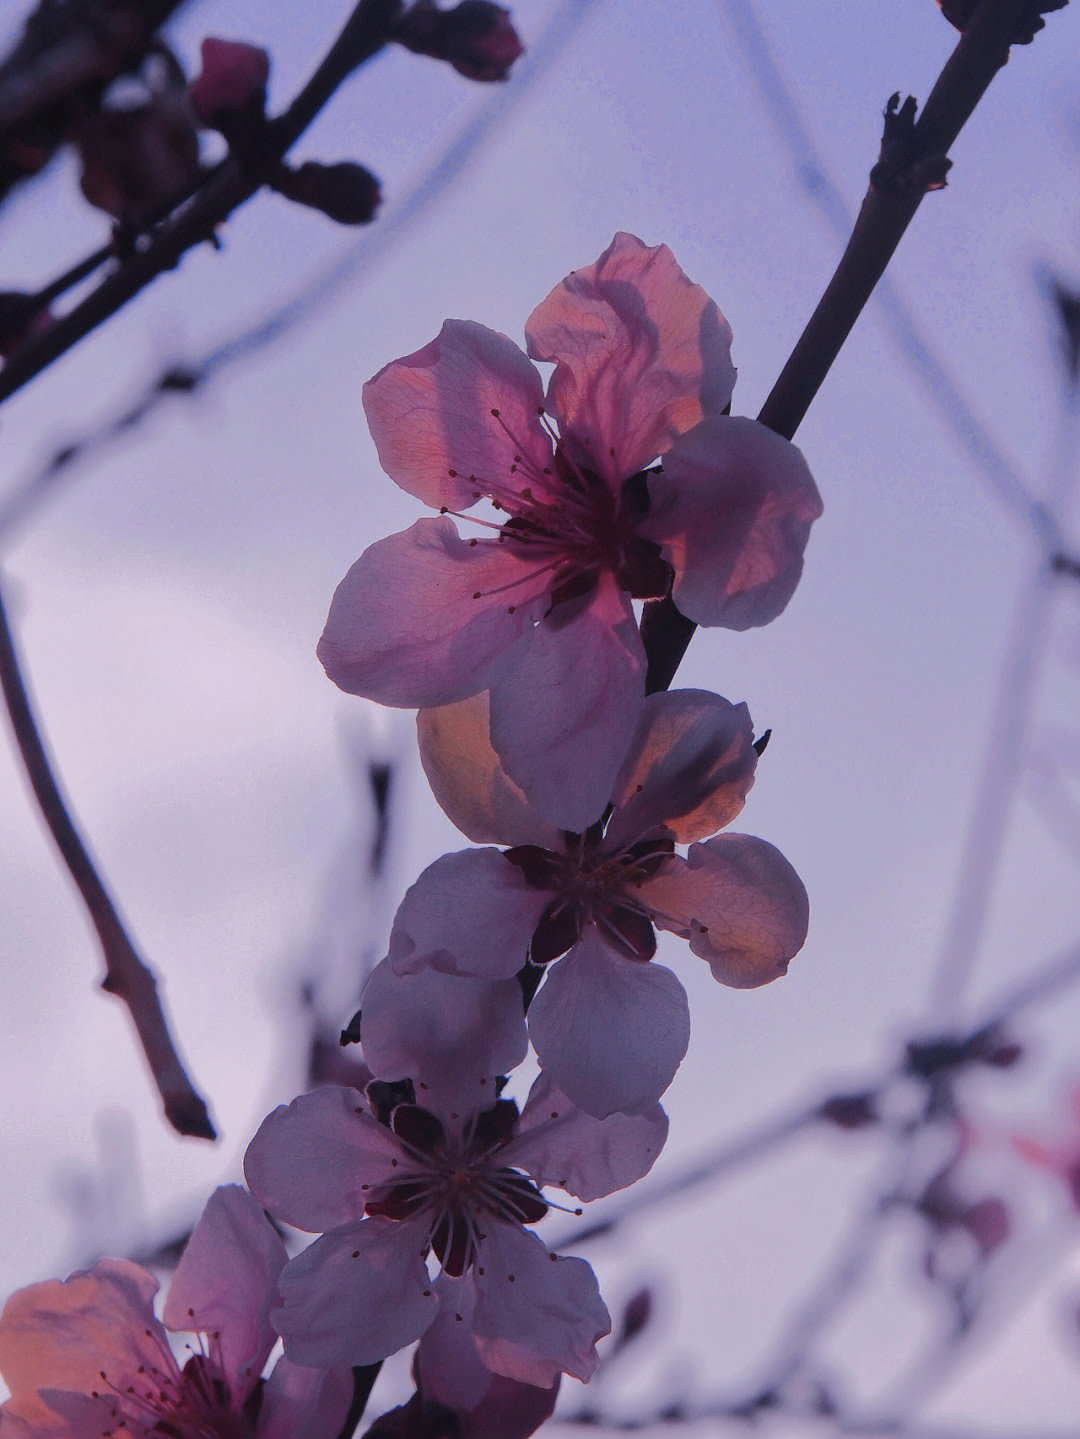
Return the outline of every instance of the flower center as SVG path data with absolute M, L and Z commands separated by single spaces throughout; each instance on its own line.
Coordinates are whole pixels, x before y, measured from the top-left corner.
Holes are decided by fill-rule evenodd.
M 673 852 L 675 842 L 666 837 L 644 840 L 613 853 L 603 848 L 603 822 L 584 835 L 567 835 L 566 850 L 561 853 L 534 846 L 520 846 L 504 851 L 505 857 L 520 868 L 527 882 L 535 888 L 555 892 L 555 898 L 544 912 L 531 941 L 529 955 L 532 964 L 544 965 L 573 947 L 586 924 L 595 924 L 614 948 L 626 958 L 648 961 L 656 951 L 656 939 L 649 909 L 634 892 Z
M 383 1187 L 366 1205 L 366 1213 L 402 1220 L 424 1214 L 429 1220 L 429 1244 L 446 1273 L 459 1277 L 474 1262 L 488 1222 L 499 1221 L 520 1224 L 537 1223 L 549 1209 L 535 1184 L 524 1173 L 498 1165 L 498 1151 L 510 1140 L 517 1120 L 517 1106 L 501 1099 L 491 1109 L 479 1115 L 460 1135 L 449 1135 L 437 1116 L 415 1104 L 398 1104 L 391 1117 L 391 1126 L 402 1142 L 410 1161 L 408 1172 Z

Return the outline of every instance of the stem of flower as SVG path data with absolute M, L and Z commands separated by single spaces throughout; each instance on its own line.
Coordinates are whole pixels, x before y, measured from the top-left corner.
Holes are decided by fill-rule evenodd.
M 217 1137 L 205 1103 L 189 1079 L 171 1037 L 152 972 L 141 960 L 95 867 L 62 796 L 39 733 L 19 666 L 11 631 L 0 594 L 0 685 L 24 766 L 42 815 L 81 895 L 101 945 L 106 970 L 101 987 L 120 998 L 127 1006 L 170 1125 L 180 1134 L 212 1140 Z
M 929 185 L 920 177 L 934 174 L 995 75 L 1006 62 L 1017 21 L 1029 5 L 1029 0 L 980 0 L 904 143 L 902 162 L 888 153 L 885 145 L 846 248 L 834 274 L 758 416 L 760 423 L 791 440 L 916 212 Z M 641 628 L 648 661 L 646 688 L 650 694 L 669 687 L 695 629 L 668 598 L 647 604 Z

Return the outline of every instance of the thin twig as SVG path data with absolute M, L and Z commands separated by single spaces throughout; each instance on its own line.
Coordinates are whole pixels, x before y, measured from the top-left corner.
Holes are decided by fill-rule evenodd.
M 376 54 L 389 40 L 400 0 L 360 0 L 320 65 L 283 115 L 270 123 L 270 140 L 254 169 L 234 157 L 215 170 L 199 194 L 156 231 L 146 248 L 125 258 L 81 303 L 15 352 L 0 372 L 0 403 L 7 399 L 116 312 L 160 274 L 176 266 L 188 250 L 208 240 L 219 225 L 260 188 L 275 163 L 285 155 L 351 72 Z
M 901 291 L 887 271 L 876 286 L 875 299 L 900 354 L 907 362 L 926 399 L 964 448 L 991 490 L 1009 512 L 1051 545 L 1059 533 L 1056 523 L 1001 448 L 964 389 L 963 384 L 930 339 Z M 812 204 L 821 212 L 830 231 L 843 242 L 851 232 L 853 215 L 808 124 L 793 88 L 782 72 L 752 0 L 718 0 L 744 53 L 748 68 L 776 130 L 791 155 L 796 174 Z
M 494 92 L 438 154 L 415 185 L 375 226 L 319 271 L 286 300 L 277 304 L 242 330 L 194 355 L 170 363 L 114 417 L 76 439 L 65 442 L 38 468 L 11 489 L 0 502 L 0 544 L 6 541 L 74 472 L 78 463 L 88 460 L 141 423 L 168 398 L 191 396 L 238 362 L 263 352 L 338 297 L 346 287 L 366 278 L 397 242 L 412 231 L 464 172 L 485 143 L 494 136 L 563 53 L 600 0 L 563 0 L 517 66 L 508 84 L 488 88 Z
M 1010 36 L 1028 0 L 980 0 L 913 127 L 909 143 L 910 163 L 890 184 L 870 184 L 849 241 L 836 270 L 758 416 L 759 422 L 791 440 L 922 201 L 926 186 L 918 179 L 919 164 L 942 161 L 995 75 L 1008 58 Z M 669 598 L 647 604 L 641 628 L 648 658 L 647 685 L 649 693 L 668 688 L 696 627 L 681 615 Z
M 39 733 L 19 666 L 11 632 L 0 594 L 0 684 L 18 747 L 38 805 L 63 859 L 81 895 L 100 942 L 105 966 L 102 988 L 115 995 L 127 1006 L 170 1125 L 183 1135 L 209 1139 L 217 1138 L 205 1103 L 190 1081 L 170 1035 L 153 974 L 138 956 L 62 796 Z

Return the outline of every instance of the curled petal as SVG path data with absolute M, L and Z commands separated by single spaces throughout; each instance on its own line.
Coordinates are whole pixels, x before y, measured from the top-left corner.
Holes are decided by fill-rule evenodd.
M 532 1087 L 514 1137 L 501 1155 L 502 1162 L 524 1170 L 541 1185 L 556 1185 L 587 1202 L 630 1185 L 648 1173 L 662 1149 L 668 1133 L 668 1117 L 656 1102 L 636 1114 L 613 1114 L 604 1119 L 595 1119 L 574 1106 L 543 1071 Z
M 264 1389 L 260 1406 L 255 1439 L 322 1439 L 340 1433 L 353 1397 L 354 1388 L 352 1370 L 339 1368 L 324 1370 L 301 1366 L 282 1356 L 275 1365 Z
M 210 1198 L 182 1254 L 169 1288 L 163 1318 L 167 1329 L 216 1334 L 224 1371 L 234 1402 L 239 1405 L 258 1381 L 277 1337 L 268 1320 L 276 1280 L 287 1259 L 286 1248 L 256 1200 L 239 1185 L 220 1186 Z
M 101 1387 L 100 1372 L 104 1369 L 111 1383 L 123 1389 L 137 1378 L 139 1366 L 160 1368 L 172 1362 L 164 1333 L 153 1314 L 153 1300 L 159 1286 L 154 1276 L 139 1266 L 120 1259 L 105 1259 L 63 1281 L 48 1281 L 20 1289 L 8 1299 L 0 1316 L 0 1373 L 12 1396 L 3 1409 L 3 1425 L 50 1426 L 50 1409 L 38 1396 L 43 1392 L 66 1391 L 75 1396 L 88 1396 Z
M 511 979 L 525 962 L 529 942 L 552 895 L 527 884 L 520 868 L 507 860 L 499 849 L 481 848 L 444 855 L 427 868 L 408 890 L 394 920 L 389 949 L 394 968 L 399 974 L 422 966 L 432 955 L 440 955 L 434 967 L 494 979 Z
M 382 1360 L 418 1338 L 433 1320 L 438 1307 L 422 1256 L 427 1235 L 426 1220 L 400 1222 L 376 1217 L 323 1236 L 286 1265 L 279 1282 L 281 1306 L 272 1312 L 272 1321 L 284 1341 L 286 1357 L 298 1365 L 315 1368 L 366 1365 Z
M 435 798 L 454 825 L 475 843 L 494 843 L 507 846 L 533 844 L 555 849 L 560 842 L 559 829 L 530 808 L 521 789 L 508 778 L 490 739 L 489 694 L 485 691 L 451 705 L 421 710 L 416 718 L 421 762 Z
M 690 1032 L 689 1006 L 682 985 L 670 970 L 656 963 L 626 959 L 609 950 L 593 925 L 588 925 L 577 945 L 551 968 L 529 1011 L 529 1030 L 538 1059 L 555 1084 L 585 1113 L 602 1119 L 619 1112 L 635 1113 L 653 1104 L 670 1083 L 686 1051 Z
M 530 805 L 559 827 L 580 832 L 600 818 L 610 798 L 612 786 L 636 726 L 644 696 L 645 656 L 631 603 L 610 574 L 602 574 L 587 600 L 564 602 L 491 668 L 490 685 L 491 739 L 507 774 L 523 791 Z
M 620 232 L 595 264 L 572 272 L 533 312 L 525 328 L 530 356 L 557 364 L 548 389 L 548 408 L 557 419 L 564 439 L 593 460 L 593 467 L 616 484 L 669 449 L 676 436 L 696 425 L 704 415 L 721 412 L 730 400 L 736 373 L 730 357 L 731 332 L 725 318 L 701 288 L 688 280 L 666 246 L 648 247 L 632 235 Z
M 483 494 L 515 492 L 527 478 L 523 471 L 531 466 L 541 471 L 552 462 L 552 444 L 538 422 L 544 397 L 539 373 L 510 338 L 474 322 L 447 320 L 436 338 L 413 354 L 389 364 L 363 386 L 364 407 L 383 469 L 400 487 L 436 508 L 464 509 Z
M 717 417 L 708 419 L 680 439 L 664 460 L 663 473 L 648 478 L 653 510 L 642 525 L 642 532 L 657 542 L 676 572 L 671 595 L 680 611 L 695 623 L 741 630 L 766 623 L 781 613 L 797 586 L 811 523 L 822 513 L 821 501 L 806 463 L 796 447 L 751 419 Z
M 694 953 L 707 960 L 717 981 L 738 988 L 755 988 L 783 975 L 806 938 L 810 910 L 806 890 L 792 866 L 775 847 L 759 838 L 732 834 L 691 846 L 685 861 L 676 856 L 640 887 L 639 897 L 651 910 L 656 925 L 686 937 Z
M 371 545 L 347 573 L 335 592 L 317 652 L 330 678 L 343 690 L 389 705 L 403 707 L 443 705 L 466 697 L 486 687 L 486 671 L 539 617 L 546 606 L 546 588 L 550 579 L 493 540 L 465 541 L 449 518 L 421 519 L 409 529 Z
M 520 987 L 515 979 L 496 981 L 444 973 L 428 967 L 401 976 L 394 973 L 390 960 L 385 960 L 373 971 L 363 992 L 361 1034 L 365 1058 L 377 1077 L 393 1080 L 411 1078 L 416 1083 L 418 1103 L 449 1116 L 473 1112 L 478 1105 L 493 1103 L 493 1078 L 514 1068 L 525 1056 L 527 1040 Z
M 483 1240 L 476 1274 L 477 1302 L 472 1320 L 477 1347 L 484 1364 L 494 1372 L 530 1385 L 551 1387 L 564 1372 L 586 1382 L 598 1366 L 596 1342 L 610 1331 L 610 1316 L 600 1296 L 594 1273 L 585 1260 L 553 1256 L 536 1236 L 519 1227 L 492 1222 Z
M 651 829 L 662 826 L 681 844 L 705 838 L 731 822 L 741 810 L 753 781 L 757 757 L 753 747 L 753 728 L 746 704 L 733 705 L 716 695 L 700 690 L 679 690 L 649 695 L 613 794 L 614 813 L 606 835 L 608 846 L 629 844 Z
M 389 1179 L 402 1163 L 402 1147 L 393 1132 L 373 1119 L 360 1095 L 355 1089 L 325 1085 L 278 1108 L 265 1118 L 245 1154 L 244 1173 L 252 1193 L 274 1216 L 307 1232 L 322 1232 L 361 1219 L 369 1189 Z

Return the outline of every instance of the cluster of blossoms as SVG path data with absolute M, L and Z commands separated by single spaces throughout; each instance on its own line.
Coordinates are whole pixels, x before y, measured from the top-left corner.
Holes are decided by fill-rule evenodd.
M 356 1033 L 373 1080 L 363 1090 L 327 1084 L 268 1115 L 246 1153 L 244 1190 L 218 1191 L 188 1246 L 165 1307 L 165 1326 L 209 1332 L 209 1344 L 178 1369 L 148 1308 L 153 1282 L 130 1266 L 107 1266 L 14 1296 L 0 1321 L 0 1364 L 15 1395 L 5 1410 L 38 1434 L 104 1439 L 119 1428 L 196 1439 L 278 1434 L 279 1391 L 297 1397 L 291 1435 L 306 1435 L 316 1405 L 330 1439 L 343 1374 L 416 1343 L 416 1395 L 395 1432 L 434 1436 L 448 1411 L 459 1434 L 524 1439 L 550 1412 L 562 1374 L 588 1380 L 611 1322 L 588 1264 L 551 1253 L 532 1229 L 554 1203 L 550 1189 L 588 1202 L 634 1182 L 650 1170 L 667 1136 L 660 1102 L 691 1037 L 687 997 L 674 972 L 654 961 L 658 929 L 681 936 L 724 985 L 752 988 L 782 975 L 807 934 L 807 894 L 787 860 L 765 840 L 723 831 L 742 811 L 759 761 L 747 708 L 698 689 L 646 695 L 646 657 L 634 602 L 668 596 L 691 621 L 740 629 L 771 621 L 793 593 L 819 498 L 799 451 L 753 422 L 727 415 L 734 379 L 728 325 L 711 299 L 681 273 L 670 252 L 621 233 L 595 264 L 573 273 L 534 311 L 526 328 L 529 356 L 555 367 L 546 388 L 530 359 L 502 334 L 453 320 L 425 348 L 384 368 L 364 389 L 365 408 L 384 469 L 403 488 L 441 512 L 369 547 L 337 589 L 319 651 L 328 673 L 346 691 L 418 711 L 420 757 L 437 801 L 475 847 L 441 857 L 417 879 L 398 908 L 386 957 L 367 981 Z M 506 1088 L 531 1044 L 540 1071 L 520 1109 Z M 318 1237 L 289 1260 L 258 1206 L 285 1225 Z M 268 1380 L 260 1378 L 275 1334 L 285 1351 Z M 147 1341 L 154 1366 L 128 1378 Z M 64 1302 L 94 1319 L 61 1322 Z M 481 530 L 466 538 L 451 514 Z

